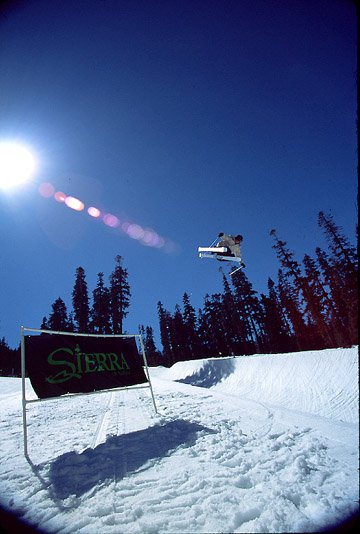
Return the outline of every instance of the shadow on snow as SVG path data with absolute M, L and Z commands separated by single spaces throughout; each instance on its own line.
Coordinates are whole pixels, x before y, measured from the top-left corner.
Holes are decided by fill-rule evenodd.
M 214 433 L 214 431 L 198 424 L 183 420 L 177 420 L 161 425 L 156 425 L 146 429 L 119 436 L 109 436 L 105 442 L 93 449 L 87 449 L 81 453 L 73 451 L 60 456 L 50 465 L 49 479 L 54 497 L 58 499 L 65 499 L 72 495 L 78 497 L 108 479 L 119 481 L 132 472 L 147 469 L 151 466 L 145 465 L 151 460 L 160 459 L 167 456 L 173 450 L 180 446 L 191 446 L 196 442 L 198 432 Z
M 193 374 L 182 379 L 175 380 L 179 382 L 205 388 L 210 388 L 220 382 L 234 372 L 235 369 L 234 358 L 209 360 L 205 361 L 203 367 Z

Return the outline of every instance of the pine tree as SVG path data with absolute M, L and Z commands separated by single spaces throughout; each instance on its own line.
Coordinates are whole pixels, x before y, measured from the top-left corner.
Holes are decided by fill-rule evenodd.
M 183 315 L 182 317 L 183 321 L 184 343 L 184 353 L 188 355 L 190 358 L 194 358 L 199 355 L 200 347 L 200 343 L 197 330 L 197 320 L 195 308 L 190 303 L 189 295 L 185 292 L 183 296 Z
M 306 350 L 310 347 L 307 341 L 307 327 L 301 307 L 301 303 L 299 297 L 299 293 L 294 285 L 289 282 L 288 277 L 286 277 L 281 269 L 278 270 L 278 292 L 281 305 L 283 312 L 290 322 L 292 330 L 293 349 L 300 350 Z
M 316 325 L 323 340 L 325 347 L 332 347 L 337 346 L 336 339 L 331 327 L 331 318 L 334 313 L 334 307 L 325 288 L 315 260 L 306 254 L 303 261 L 305 269 L 307 285 L 311 293 L 311 309 L 313 317 L 316 319 Z
M 290 333 L 289 326 L 283 314 L 279 298 L 276 290 L 274 281 L 269 277 L 268 282 L 269 296 L 261 295 L 261 299 L 264 310 L 264 325 L 267 347 L 267 351 L 271 353 L 286 352 L 290 349 Z
M 41 330 L 49 330 L 48 323 L 46 316 L 44 316 L 40 327 Z
M 229 348 L 229 354 L 241 354 L 246 353 L 246 326 L 242 320 L 238 311 L 234 295 L 231 290 L 229 283 L 224 273 L 223 274 L 223 285 L 222 304 L 224 319 L 227 326 L 226 332 L 227 344 Z
M 294 284 L 294 288 L 297 294 L 297 300 L 301 302 L 303 314 L 307 319 L 308 330 L 307 335 L 310 344 L 309 348 L 323 348 L 329 346 L 329 336 L 326 323 L 322 312 L 319 308 L 319 302 L 314 296 L 312 289 L 309 285 L 309 280 L 302 275 L 300 266 L 294 258 L 294 254 L 286 248 L 286 243 L 278 238 L 274 229 L 269 233 L 275 238 L 275 243 L 273 247 L 276 251 L 281 264 L 285 270 L 284 275 L 288 278 L 292 277 Z
M 122 257 L 119 255 L 115 257 L 116 265 L 114 270 L 110 277 L 110 311 L 113 334 L 123 334 L 123 322 L 128 313 L 127 309 L 129 308 L 131 295 L 130 286 L 128 282 L 128 270 L 122 267 Z
M 175 311 L 169 324 L 170 341 L 172 349 L 173 357 L 175 362 L 178 361 L 184 360 L 190 355 L 186 352 L 185 341 L 185 330 L 182 315 L 180 308 L 178 304 L 175 305 Z
M 150 359 L 150 364 L 156 366 L 160 364 L 160 355 L 158 350 L 157 350 L 154 338 L 153 328 L 149 326 L 146 326 L 145 332 L 145 336 L 144 345 L 146 354 Z M 149 359 L 148 362 L 149 364 Z
M 97 276 L 98 276 L 97 286 L 93 291 L 93 304 L 90 313 L 91 318 L 90 327 L 92 333 L 107 334 L 111 334 L 110 302 L 110 293 L 108 288 L 104 284 L 104 274 L 100 271 Z
M 351 309 L 347 301 L 347 292 L 344 290 L 342 277 L 337 266 L 324 250 L 317 246 L 316 251 L 317 258 L 324 277 L 325 283 L 328 287 L 330 292 L 330 298 L 335 311 L 332 317 L 332 324 L 337 336 L 338 346 L 351 345 L 352 343 L 356 343 L 356 335 L 353 339 L 352 330 L 353 332 L 353 319 L 351 315 Z
M 11 350 L 8 345 L 4 337 L 0 339 L 0 376 L 6 376 L 8 372 L 10 366 L 9 357 L 11 353 Z
M 72 294 L 72 298 L 74 318 L 75 325 L 78 332 L 87 333 L 89 332 L 89 317 L 90 313 L 88 292 L 85 271 L 81 266 L 76 269 L 75 282 Z
M 0 341 L 0 376 L 21 376 L 21 367 L 20 354 L 19 350 L 10 348 L 4 337 Z
M 197 323 L 198 327 L 197 330 L 199 338 L 200 347 L 199 351 L 198 356 L 205 357 L 209 354 L 208 349 L 208 342 L 206 322 L 205 315 L 201 307 L 198 309 L 197 318 Z
M 76 332 L 76 328 L 74 323 L 74 319 L 73 312 L 70 312 L 68 315 L 68 331 L 71 332 L 75 333 Z
M 358 261 L 356 249 L 350 245 L 349 240 L 342 234 L 342 230 L 335 224 L 331 215 L 327 215 L 320 211 L 318 219 L 319 226 L 324 230 L 332 255 L 331 259 L 333 270 L 337 271 L 336 276 L 338 283 L 337 292 L 342 295 L 342 300 L 346 302 L 347 307 L 344 311 L 344 316 L 349 332 L 349 340 L 352 344 L 358 342 Z
M 174 363 L 170 337 L 170 328 L 172 319 L 170 313 L 165 309 L 160 301 L 157 303 L 159 321 L 160 333 L 160 337 L 163 348 L 163 354 L 165 365 L 169 366 Z
M 274 238 L 275 244 L 271 247 L 276 250 L 277 256 L 282 266 L 285 270 L 284 272 L 287 276 L 291 275 L 295 280 L 297 282 L 297 286 L 300 285 L 301 279 L 301 269 L 299 264 L 294 258 L 294 253 L 286 248 L 286 242 L 279 239 L 276 233 L 276 229 L 272 229 L 270 235 Z
M 356 250 L 355 248 L 351 246 L 349 241 L 341 232 L 341 228 L 334 223 L 332 215 L 326 214 L 320 210 L 318 220 L 319 226 L 324 229 L 326 238 L 327 238 L 331 249 L 335 258 L 337 258 L 339 263 L 344 267 L 344 272 L 352 273 L 356 275 L 358 267 L 358 260 Z
M 49 316 L 48 322 L 48 326 L 49 330 L 60 332 L 64 332 L 68 331 L 68 320 L 67 309 L 65 304 L 63 300 L 59 297 L 52 305 L 52 311 Z
M 148 365 L 151 366 L 157 366 L 162 364 L 161 360 L 161 356 L 159 352 L 156 347 L 154 339 L 154 335 L 152 327 L 147 326 L 146 329 L 143 325 L 139 325 L 139 332 L 143 340 L 144 348 L 145 353 Z
M 203 309 L 199 313 L 199 333 L 204 353 L 204 356 L 212 356 L 227 355 L 229 351 L 226 340 L 226 326 L 223 315 L 221 294 L 207 295 L 205 296 Z
M 232 277 L 232 283 L 234 287 L 234 293 L 236 306 L 240 317 L 244 325 L 245 338 L 246 342 L 246 354 L 257 352 L 261 352 L 264 342 L 263 313 L 260 302 L 257 296 L 257 292 L 253 290 L 252 285 L 247 278 L 243 271 L 237 271 Z

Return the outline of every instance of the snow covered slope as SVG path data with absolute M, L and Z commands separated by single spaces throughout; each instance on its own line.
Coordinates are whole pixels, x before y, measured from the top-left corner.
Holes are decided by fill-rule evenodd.
M 123 390 L 78 397 L 60 398 L 28 405 L 28 446 L 30 461 L 24 458 L 21 401 L 21 379 L 0 377 L 0 504 L 48 534 L 190 534 L 232 532 L 312 532 L 327 528 L 357 512 L 359 496 L 358 460 L 358 357 L 356 348 L 291 354 L 215 359 L 177 363 L 172 369 L 152 368 L 151 373 L 158 413 L 155 413 L 149 390 Z M 27 379 L 27 398 L 35 395 Z
M 335 349 L 271 355 L 260 355 L 199 360 L 192 362 L 178 362 L 165 373 L 167 378 L 225 393 L 231 395 L 257 400 L 271 404 L 318 415 L 336 420 L 357 423 L 359 416 L 358 388 L 359 378 L 358 347 L 348 349 Z

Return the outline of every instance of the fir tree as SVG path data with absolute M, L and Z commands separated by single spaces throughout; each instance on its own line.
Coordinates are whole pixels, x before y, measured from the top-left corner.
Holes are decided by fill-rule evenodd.
M 4 337 L 0 341 L 0 376 L 20 376 L 21 372 L 20 349 L 11 349 L 6 341 Z
M 352 312 L 352 306 L 349 306 L 347 299 L 347 293 L 344 289 L 342 277 L 337 266 L 325 251 L 317 247 L 316 252 L 317 258 L 324 277 L 325 283 L 329 287 L 331 301 L 334 308 L 334 314 L 332 317 L 332 322 L 338 341 L 338 345 L 342 346 L 350 345 L 357 342 L 357 327 L 354 323 L 354 319 L 351 314 Z M 356 319 L 357 311 L 354 310 Z
M 149 358 L 148 363 L 155 366 L 160 364 L 160 354 L 156 347 L 155 340 L 154 342 L 154 337 L 153 328 L 149 326 L 146 326 L 145 333 L 144 346 L 147 357 Z
M 234 293 L 236 306 L 240 317 L 244 325 L 244 330 L 246 342 L 246 353 L 261 352 L 264 341 L 263 318 L 263 313 L 260 302 L 257 296 L 257 292 L 253 290 L 252 285 L 247 278 L 243 271 L 239 271 L 232 276 L 232 283 L 234 287 Z
M 261 295 L 261 299 L 264 310 L 264 327 L 266 338 L 267 348 L 266 350 L 271 353 L 282 352 L 286 352 L 289 350 L 290 334 L 289 326 L 282 312 L 280 301 L 276 291 L 275 284 L 270 277 L 268 281 L 269 296 Z
M 47 321 L 49 330 L 60 332 L 64 332 L 68 331 L 68 320 L 67 309 L 65 304 L 63 300 L 59 297 L 52 305 L 52 311 L 49 316 L 48 323 Z
M 309 348 L 321 348 L 318 344 L 318 339 L 322 340 L 322 348 L 329 346 L 329 336 L 325 319 L 319 306 L 319 302 L 314 296 L 312 289 L 309 285 L 310 278 L 307 278 L 302 275 L 300 266 L 294 258 L 294 254 L 286 247 L 286 243 L 278 238 L 274 229 L 269 233 L 275 238 L 275 243 L 273 247 L 276 251 L 281 264 L 285 270 L 284 275 L 288 278 L 292 277 L 294 284 L 294 288 L 297 294 L 297 300 L 301 302 L 303 315 L 307 318 L 308 329 L 307 336 L 310 343 Z
M 174 361 L 178 361 L 186 359 L 186 356 L 190 356 L 189 355 L 186 350 L 185 339 L 185 330 L 181 311 L 178 303 L 175 307 L 175 311 L 169 325 L 170 340 Z
M 326 238 L 328 239 L 329 244 L 334 256 L 344 268 L 344 273 L 349 272 L 355 274 L 357 273 L 358 263 L 356 249 L 350 245 L 349 241 L 341 232 L 341 228 L 334 223 L 332 215 L 326 214 L 320 210 L 318 220 L 319 226 L 324 229 Z
M 336 339 L 331 327 L 331 318 L 335 311 L 332 303 L 322 281 L 320 272 L 315 261 L 310 256 L 306 254 L 303 261 L 305 269 L 307 284 L 311 292 L 311 311 L 316 320 L 316 325 L 323 340 L 325 347 L 332 347 L 336 346 Z
M 183 296 L 183 317 L 182 315 L 184 338 L 184 351 L 190 358 L 194 358 L 199 355 L 200 347 L 200 343 L 198 335 L 197 326 L 197 320 L 195 308 L 190 303 L 189 295 L 185 292 Z
M 76 328 L 74 323 L 74 319 L 73 312 L 70 312 L 68 316 L 68 331 L 71 332 L 75 333 L 76 332 Z
M 246 327 L 238 312 L 234 295 L 231 290 L 229 283 L 225 275 L 223 273 L 223 282 L 222 307 L 224 319 L 227 326 L 226 332 L 227 344 L 229 348 L 229 354 L 239 354 L 246 353 Z
M 46 316 L 44 316 L 40 327 L 41 330 L 49 330 L 48 323 Z
M 130 286 L 128 282 L 128 270 L 122 267 L 122 257 L 119 255 L 115 257 L 116 265 L 114 270 L 110 277 L 110 311 L 113 334 L 123 334 L 123 322 L 128 313 L 127 309 L 129 308 L 131 295 Z
M 93 303 L 90 314 L 91 318 L 90 324 L 91 332 L 102 334 L 111 334 L 110 302 L 110 293 L 108 288 L 104 284 L 104 274 L 99 271 L 97 285 L 93 292 Z
M 81 266 L 76 269 L 75 282 L 72 294 L 72 298 L 74 318 L 75 325 L 78 332 L 87 333 L 89 332 L 89 317 L 90 313 L 88 292 L 85 271 Z
M 2 376 L 6 376 L 9 370 L 10 366 L 10 360 L 11 350 L 8 345 L 4 337 L 0 340 L 0 375 Z
M 170 366 L 173 362 L 174 364 L 170 336 L 171 314 L 165 309 L 160 301 L 159 301 L 157 305 L 159 321 L 160 333 L 160 337 L 163 348 L 163 356 L 165 361 L 165 365 Z
M 228 354 L 229 348 L 227 345 L 226 326 L 223 315 L 221 294 L 207 295 L 205 296 L 203 309 L 199 312 L 199 332 L 204 353 L 204 356 L 215 356 Z
M 338 280 L 338 287 L 336 292 L 341 295 L 341 300 L 346 301 L 346 310 L 343 311 L 344 315 L 344 320 L 346 321 L 349 333 L 349 339 L 350 343 L 358 343 L 358 261 L 356 249 L 350 245 L 349 240 L 342 234 L 342 230 L 335 224 L 331 215 L 327 215 L 320 211 L 318 219 L 319 226 L 324 230 L 332 255 L 331 261 L 333 270 L 337 270 L 335 278 Z
M 198 330 L 197 328 L 199 338 L 200 348 L 198 355 L 198 356 L 205 357 L 208 355 L 208 343 L 207 334 L 206 321 L 205 316 L 203 311 L 200 307 L 198 310 L 197 316 L 197 320 Z
M 275 244 L 271 247 L 275 249 L 278 258 L 282 266 L 285 270 L 284 272 L 287 276 L 291 275 L 297 283 L 297 287 L 301 285 L 301 269 L 299 264 L 294 258 L 294 253 L 286 247 L 286 242 L 279 239 L 276 233 L 276 229 L 272 229 L 270 235 L 275 239 Z
M 145 329 L 144 325 L 139 325 L 139 332 L 142 338 L 147 362 L 149 366 L 157 366 L 161 364 L 161 356 L 155 345 L 153 329 L 148 326 Z
M 299 297 L 299 293 L 293 284 L 291 284 L 280 268 L 278 274 L 278 292 L 281 305 L 283 311 L 290 322 L 292 331 L 293 347 L 289 347 L 292 349 L 305 350 L 309 348 L 307 341 L 307 327 L 304 318 Z

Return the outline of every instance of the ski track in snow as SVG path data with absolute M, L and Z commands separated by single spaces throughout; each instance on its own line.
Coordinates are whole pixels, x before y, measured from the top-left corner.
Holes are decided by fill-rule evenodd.
M 281 390 L 275 394 L 269 363 L 262 396 L 259 389 L 236 391 L 235 382 L 243 379 L 235 369 L 246 364 L 240 358 L 177 363 L 172 369 L 154 368 L 151 372 L 158 412 L 155 413 L 149 390 L 137 389 L 73 398 L 61 398 L 28 406 L 28 434 L 30 465 L 23 456 L 23 446 L 20 379 L 1 378 L 4 388 L 0 394 L 1 440 L 0 492 L 2 504 L 23 514 L 24 518 L 48 532 L 94 534 L 149 533 L 292 532 L 313 531 L 345 517 L 356 510 L 358 499 L 358 426 L 355 422 L 338 420 L 341 409 L 348 415 L 356 390 L 341 394 L 341 384 L 350 382 L 347 374 L 357 368 L 357 349 L 343 349 L 336 353 L 346 368 L 341 370 L 325 351 L 315 356 L 320 359 L 327 356 L 333 379 L 327 377 L 329 390 L 338 401 L 333 407 L 336 417 L 322 416 L 329 408 L 318 403 L 327 396 L 320 384 L 312 384 L 322 370 L 313 365 L 314 380 L 309 382 L 309 375 L 303 369 L 302 376 L 293 377 L 293 393 L 286 384 L 289 407 L 284 406 Z M 261 380 L 258 358 L 247 361 L 246 366 L 255 366 L 255 374 L 248 373 L 248 387 L 256 374 Z M 298 394 L 296 382 L 306 381 L 302 405 L 297 404 Z M 281 384 L 281 374 L 275 360 L 271 371 Z M 293 374 L 295 355 L 286 355 Z M 28 396 L 35 395 L 27 382 Z M 267 390 L 275 403 L 268 403 Z M 262 357 L 268 364 L 272 356 Z

